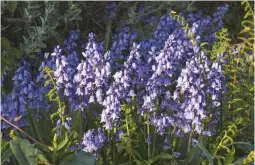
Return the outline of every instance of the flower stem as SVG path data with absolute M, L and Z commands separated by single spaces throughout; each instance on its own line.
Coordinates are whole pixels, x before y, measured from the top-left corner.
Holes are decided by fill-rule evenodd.
M 149 113 L 147 113 L 147 136 L 151 135 L 150 134 L 150 126 L 149 117 Z M 151 143 L 148 143 L 148 164 L 150 165 L 150 160 L 151 154 L 150 156 L 151 148 Z
M 128 138 L 129 138 L 130 134 L 128 124 L 129 112 L 127 108 L 126 112 L 126 116 L 125 114 L 126 118 L 125 121 L 126 119 L 126 126 Z M 131 162 L 131 156 L 129 153 L 129 164 L 133 164 Z
M 187 153 L 188 155 L 191 147 L 191 143 L 193 132 L 192 130 L 189 136 L 189 138 L 187 150 Z
M 153 149 L 152 154 L 152 159 L 154 157 L 155 153 L 156 145 L 155 147 L 156 143 L 156 135 L 157 131 L 156 133 L 156 128 L 155 126 L 153 137 L 153 147 L 152 151 Z M 159 113 L 159 97 L 157 100 L 157 107 L 156 112 Z

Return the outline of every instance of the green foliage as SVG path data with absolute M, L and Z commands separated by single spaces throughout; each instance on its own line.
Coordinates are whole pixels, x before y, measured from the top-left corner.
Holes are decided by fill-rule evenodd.
M 221 109 L 222 116 L 221 121 L 221 128 L 220 134 L 216 137 L 216 141 L 209 144 L 209 151 L 212 155 L 212 159 L 217 159 L 217 164 L 231 164 L 232 162 L 236 162 L 233 164 L 243 163 L 244 158 L 237 159 L 235 154 L 241 150 L 243 153 L 248 143 L 247 142 L 253 141 L 253 135 L 251 138 L 251 129 L 253 133 L 252 124 L 253 126 L 252 116 L 254 105 L 254 95 L 253 80 L 254 78 L 253 71 L 254 64 L 252 52 L 255 50 L 253 49 L 254 43 L 254 35 L 253 22 L 249 21 L 245 21 L 251 16 L 253 20 L 253 11 L 248 2 L 243 0 L 242 4 L 244 7 L 246 12 L 242 25 L 245 29 L 238 35 L 245 34 L 247 35 L 244 37 L 238 37 L 243 41 L 240 43 L 235 45 L 231 45 L 229 39 L 227 38 L 228 34 L 226 29 L 223 29 L 220 33 L 216 34 L 219 41 L 214 43 L 212 52 L 208 52 L 211 56 L 212 60 L 217 60 L 217 54 L 220 53 L 227 52 L 227 55 L 224 57 L 230 62 L 224 66 L 224 71 L 228 82 L 227 85 L 227 94 L 228 101 L 224 103 Z M 235 141 L 240 141 L 245 141 L 241 143 L 235 143 Z M 233 53 L 234 48 L 238 52 Z M 247 150 L 251 152 L 251 148 Z M 237 148 L 236 144 L 239 144 Z
M 1 162 L 3 163 L 7 161 L 8 159 L 9 161 L 9 159 L 13 154 L 10 147 L 10 143 L 8 142 L 4 142 L 6 143 L 2 144 L 1 151 Z M 3 140 L 0 142 L 3 143 Z
M 234 140 L 233 140 L 237 132 L 237 128 L 235 124 L 234 124 L 227 126 L 227 130 L 223 130 L 220 134 L 216 139 L 216 145 L 214 145 L 212 151 L 213 149 L 213 158 L 222 159 L 224 160 L 224 164 L 228 164 L 232 162 L 234 158 L 235 150 L 234 146 L 233 145 Z M 225 152 L 226 154 L 226 155 L 224 154 Z
M 243 53 L 247 51 L 248 50 L 253 50 L 254 44 L 254 13 L 250 4 L 247 0 L 243 0 L 242 2 L 243 8 L 244 6 L 245 14 L 244 19 L 241 23 L 241 24 L 244 29 L 240 32 L 238 37 L 243 43 L 243 47 L 242 47 L 244 52 Z M 247 37 L 243 37 L 239 35 L 244 34 L 245 32 Z
M 6 4 L 7 2 L 7 7 L 9 11 L 13 14 L 18 4 L 18 2 L 16 1 L 7 1 Z
M 215 164 L 213 162 L 213 157 L 212 156 L 205 147 L 204 147 L 202 143 L 198 141 L 197 143 L 198 147 L 202 150 L 208 160 L 210 165 L 211 165 Z
M 1 69 L 1 75 L 9 69 L 13 66 L 17 64 L 16 63 L 13 59 L 13 58 L 17 58 L 19 57 L 19 53 L 20 53 L 17 48 L 13 47 L 7 38 L 3 37 L 1 39 L 1 45 L 3 50 L 1 56 L 2 57 L 1 64 L 2 68 Z M 11 57 L 9 54 L 10 52 L 12 55 Z
M 38 160 L 38 156 L 40 152 L 37 148 L 34 148 L 34 146 L 30 144 L 27 140 L 21 139 L 15 139 L 11 141 L 10 142 L 10 148 L 15 157 L 19 163 L 21 165 L 36 165 Z
M 28 117 L 27 117 L 30 127 L 29 127 L 31 132 L 34 138 L 35 136 L 36 140 L 37 138 L 39 142 L 44 143 L 43 137 L 42 134 L 43 133 L 41 125 L 38 124 L 40 123 L 36 121 L 34 114 L 30 112 L 28 115 Z
M 154 163 L 155 162 L 158 160 L 167 159 L 173 159 L 175 158 L 171 155 L 166 153 L 164 153 L 163 152 L 153 157 L 150 161 L 150 163 Z
M 44 79 L 47 79 L 47 81 L 45 81 L 45 86 L 49 86 L 47 85 L 52 84 L 53 86 L 53 87 L 49 92 L 47 95 L 48 99 L 50 100 L 48 101 L 56 102 L 59 108 L 60 109 L 56 112 L 51 114 L 51 120 L 53 120 L 53 118 L 57 117 L 58 114 L 61 118 L 62 122 L 62 127 L 64 124 L 64 114 L 63 116 L 65 109 L 65 103 L 62 101 L 61 100 L 57 90 L 57 86 L 54 80 L 52 75 L 54 71 L 53 69 L 52 71 L 52 69 L 48 67 L 44 67 L 43 70 L 44 74 L 45 72 Z
M 81 151 L 77 153 L 65 158 L 61 161 L 60 165 L 93 165 L 95 164 L 95 160 L 93 156 L 88 154 L 88 153 Z
M 246 33 L 246 37 L 238 37 L 243 41 L 239 44 L 233 46 L 238 51 L 235 55 L 233 54 L 229 54 L 229 59 L 230 65 L 226 67 L 226 71 L 229 75 L 228 91 L 227 95 L 229 99 L 228 98 L 228 103 L 227 108 L 229 113 L 228 117 L 239 123 L 243 127 L 238 129 L 243 130 L 243 135 L 245 135 L 245 128 L 253 126 L 252 119 L 254 104 L 254 86 L 253 82 L 254 78 L 254 56 L 252 52 L 254 52 L 254 26 L 253 21 L 247 21 L 248 18 L 254 20 L 253 10 L 252 9 L 247 1 L 243 1 L 242 3 L 246 12 L 244 19 L 244 21 L 242 21 L 242 25 L 247 29 Z
M 12 1 L 2 1 L 1 3 L 2 13 L 1 11 L 2 21 L 1 25 L 2 39 L 1 37 L 2 45 L 2 63 L 1 67 L 2 73 L 7 72 L 13 72 L 13 69 L 15 69 L 19 60 L 24 58 L 28 60 L 33 60 L 38 53 L 46 49 L 46 47 L 53 48 L 50 46 L 57 44 L 63 43 L 63 38 L 59 37 L 64 35 L 66 29 L 76 25 L 73 23 L 82 20 L 81 15 L 82 10 L 81 9 L 77 2 L 71 2 L 65 3 L 45 1 L 44 2 L 34 1 L 26 1 L 22 2 Z M 66 4 L 63 7 L 62 4 Z M 64 26 L 64 29 L 60 28 Z
M 54 103 L 52 116 L 48 120 L 40 121 L 35 121 L 35 113 L 32 109 L 28 114 L 29 130 L 33 137 L 41 143 L 53 145 L 55 150 L 37 149 L 25 139 L 15 139 L 4 143 L 1 149 L 2 155 L 1 162 L 6 163 L 8 159 L 13 159 L 22 165 L 36 164 L 43 163 L 48 165 L 53 164 L 67 165 L 72 164 L 79 164 L 88 165 L 109 163 L 106 165 L 120 164 L 124 165 L 139 164 L 143 165 L 162 164 L 176 164 L 180 165 L 191 164 L 243 164 L 252 162 L 254 155 L 251 131 L 253 123 L 254 93 L 253 81 L 254 59 L 252 55 L 254 43 L 254 12 L 248 1 L 242 1 L 245 13 L 244 18 L 241 24 L 244 28 L 238 35 L 240 42 L 234 46 L 229 38 L 229 28 L 225 28 L 220 32 L 214 35 L 219 39 L 211 45 L 203 42 L 200 47 L 209 54 L 212 61 L 219 60 L 217 54 L 226 53 L 225 57 L 229 62 L 223 69 L 225 73 L 227 82 L 227 101 L 224 101 L 220 109 L 222 116 L 216 135 L 208 138 L 192 134 L 179 138 L 174 135 L 175 128 L 168 130 L 169 141 L 171 146 L 171 150 L 163 151 L 162 146 L 163 137 L 156 134 L 156 129 L 149 124 L 149 115 L 145 114 L 144 118 L 136 115 L 137 109 L 134 97 L 130 103 L 123 103 L 122 109 L 125 119 L 121 121 L 121 128 L 125 132 L 120 142 L 116 142 L 116 127 L 111 131 L 107 132 L 108 138 L 107 144 L 100 153 L 98 162 L 91 155 L 82 151 L 75 153 L 70 150 L 71 145 L 78 143 L 87 129 L 100 126 L 99 116 L 93 118 L 90 110 L 86 111 L 79 110 L 71 114 L 66 115 L 68 109 L 64 101 L 60 99 L 53 76 L 53 70 L 45 66 L 44 70 L 45 86 L 54 85 L 47 95 L 50 101 Z M 105 50 L 109 50 L 112 32 L 117 26 L 115 21 L 95 21 L 94 17 L 102 17 L 103 13 L 98 9 L 103 9 L 105 3 L 69 2 L 62 3 L 56 2 L 2 2 L 3 20 L 2 29 L 3 35 L 2 40 L 2 73 L 12 70 L 21 58 L 33 59 L 37 53 L 62 42 L 68 28 L 79 28 L 83 31 L 82 36 L 86 36 L 88 31 L 98 32 L 98 39 L 105 38 Z M 194 1 L 185 3 L 177 2 L 153 2 L 145 14 L 157 13 L 160 17 L 167 8 L 172 7 L 171 16 L 180 22 L 184 30 L 188 32 L 188 36 L 194 41 L 193 34 L 188 31 L 189 25 L 177 12 L 184 10 L 188 11 L 197 9 L 199 2 Z M 117 14 L 117 20 L 125 18 L 127 24 L 139 28 L 139 38 L 146 37 L 152 29 L 144 29 L 142 24 L 135 22 L 141 15 L 136 13 L 138 2 L 130 3 L 120 2 L 115 12 L 119 13 L 128 8 L 128 13 Z M 64 126 L 64 121 L 68 115 L 73 115 L 72 135 Z M 61 118 L 61 132 L 59 136 L 56 135 L 56 118 Z M 15 34 L 21 33 L 22 38 L 11 38 L 6 32 Z M 191 146 L 191 137 L 198 138 L 197 147 Z M 89 105 L 88 109 L 103 110 L 99 105 Z M 181 158 L 174 158 L 173 151 L 182 153 Z M 145 140 L 150 134 L 152 143 L 146 144 Z M 203 122 L 211 120 L 214 116 L 212 115 Z M 207 51 L 207 46 L 212 47 L 212 51 Z M 237 53 L 233 54 L 233 49 L 238 49 Z M 85 113 L 87 117 L 85 121 L 82 117 Z M 247 154 L 240 157 L 239 152 Z M 201 156 L 202 152 L 205 157 Z

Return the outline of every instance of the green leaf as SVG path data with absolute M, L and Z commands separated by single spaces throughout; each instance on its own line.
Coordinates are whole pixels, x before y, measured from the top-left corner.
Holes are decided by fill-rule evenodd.
M 251 147 L 252 149 L 253 147 L 254 146 L 250 143 L 246 142 L 236 142 L 232 143 L 235 144 L 239 145 L 237 144 L 242 145 L 247 145 Z
M 6 49 L 10 49 L 8 48 L 11 47 L 10 43 L 8 39 L 4 37 L 1 37 L 1 44 L 2 48 Z
M 21 165 L 35 165 L 37 164 L 38 154 L 41 152 L 38 149 L 34 148 L 32 144 L 30 144 L 28 140 L 26 140 L 18 138 L 19 139 L 15 139 L 11 141 L 10 142 L 10 147 L 15 157 L 19 163 Z
M 202 143 L 198 142 L 197 141 L 197 146 L 201 149 L 207 158 L 209 162 L 210 165 L 215 165 L 213 164 L 213 160 L 212 156 L 208 151 L 203 145 Z
M 38 141 L 44 143 L 43 139 L 42 138 L 42 128 L 38 121 L 35 121 L 35 117 L 32 112 L 30 112 L 27 117 L 30 127 L 29 128 L 31 132 L 32 132 L 36 139 L 38 139 Z
M 75 153 L 69 156 L 64 158 L 61 162 L 60 165 L 95 165 L 95 161 L 94 156 L 87 153 L 83 151 L 78 152 L 80 153 L 75 154 Z
M 152 163 L 160 159 L 174 159 L 174 157 L 172 155 L 165 153 L 162 152 L 156 156 L 153 157 L 150 161 L 150 163 Z
M 1 163 L 3 163 L 9 159 L 13 154 L 10 148 L 9 142 L 5 143 L 1 148 Z
M 240 158 L 233 162 L 235 163 L 232 164 L 237 165 L 243 165 L 245 160 L 248 156 L 249 155 L 246 155 Z
M 42 154 L 38 154 L 38 158 L 39 160 L 44 162 L 45 165 L 51 165 L 48 161 Z
M 1 44 L 2 48 L 7 50 L 7 51 L 11 53 L 16 57 L 20 56 L 19 55 L 19 50 L 16 48 L 12 46 L 11 45 L 11 44 L 7 38 L 3 37 L 1 37 Z M 13 60 L 13 57 L 10 58 Z
M 193 147 L 188 154 L 188 158 L 187 159 L 188 163 L 192 162 L 192 161 L 196 155 L 199 150 L 198 151 L 197 147 Z
M 57 150 L 59 150 L 63 148 L 68 142 L 69 141 L 69 137 L 67 133 L 65 135 L 64 141 L 63 139 L 58 145 L 57 143 Z
M 235 152 L 235 148 L 233 148 L 230 153 L 228 153 L 224 161 L 224 164 L 229 164 L 234 160 Z
M 6 2 L 8 10 L 13 14 L 13 13 L 17 7 L 17 3 L 19 2 L 16 1 L 8 1 Z
M 222 165 L 220 158 L 216 157 L 217 159 L 218 165 Z
M 79 110 L 75 113 L 74 117 L 72 125 L 73 123 L 73 126 L 74 132 L 75 130 L 78 134 L 80 138 L 81 138 L 83 134 L 82 130 L 83 131 L 82 125 L 83 127 L 82 121 L 82 117 L 81 110 Z
M 48 46 L 44 43 L 42 42 L 37 45 L 41 48 L 46 48 Z

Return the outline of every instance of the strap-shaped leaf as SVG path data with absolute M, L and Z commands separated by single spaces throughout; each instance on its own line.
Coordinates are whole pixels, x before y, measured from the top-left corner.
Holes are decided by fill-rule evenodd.
M 78 152 L 77 154 L 73 154 L 63 159 L 61 163 L 59 164 L 62 165 L 95 165 L 95 161 L 94 156 L 87 153 L 83 151 Z
M 34 148 L 32 144 L 30 144 L 28 140 L 21 139 L 17 138 L 19 139 L 15 139 L 11 141 L 10 142 L 10 147 L 15 157 L 19 163 L 21 165 L 35 165 L 37 164 L 38 154 L 41 152 L 38 149 Z
M 1 148 L 1 163 L 3 163 L 9 159 L 13 154 L 10 148 L 9 142 L 5 143 Z
M 201 149 L 207 158 L 209 162 L 210 165 L 214 165 L 212 156 L 208 151 L 203 145 L 202 143 L 198 142 L 197 141 L 197 146 Z
M 150 163 L 152 163 L 160 159 L 173 159 L 175 158 L 171 155 L 166 153 L 161 152 L 161 153 L 154 157 L 150 160 Z

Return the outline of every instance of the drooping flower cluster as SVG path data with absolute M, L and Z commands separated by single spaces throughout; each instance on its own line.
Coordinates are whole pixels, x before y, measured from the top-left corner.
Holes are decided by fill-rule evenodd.
M 70 129 L 72 125 L 72 118 L 71 117 L 67 117 L 66 119 L 65 117 L 64 126 L 68 131 L 69 129 L 69 134 L 73 133 L 72 132 L 72 130 L 70 130 Z M 61 119 L 58 119 L 56 125 L 56 135 L 59 136 L 60 135 L 61 127 L 62 123 L 61 125 Z
M 140 58 L 140 55 L 138 50 L 140 46 L 134 43 L 129 56 L 124 64 L 124 68 L 114 74 L 114 81 L 111 85 L 106 93 L 106 97 L 103 103 L 104 107 L 105 107 L 101 115 L 101 122 L 105 124 L 104 127 L 107 129 L 112 129 L 114 123 L 116 123 L 120 117 L 121 107 L 121 99 L 122 99 L 127 102 L 130 102 L 131 98 L 136 95 L 135 90 L 140 88 L 142 84 L 141 78 L 142 79 L 144 75 L 144 73 L 141 66 L 142 66 L 142 62 Z
M 152 37 L 148 39 L 141 41 L 141 48 L 146 52 L 150 51 L 152 46 L 154 46 L 157 52 L 158 51 L 162 49 L 163 49 L 165 41 L 169 38 L 169 35 L 171 35 L 175 29 L 180 29 L 181 27 L 179 23 L 176 20 L 169 16 L 170 10 L 169 10 L 166 15 L 164 15 L 161 17 L 155 30 Z
M 54 75 L 56 79 L 57 90 L 58 89 L 60 93 L 60 96 L 65 95 L 63 96 L 68 96 L 72 95 L 73 91 L 73 84 L 71 74 L 72 74 L 70 71 L 71 69 L 68 62 L 66 58 L 66 56 L 62 55 L 62 50 L 59 45 L 54 50 L 54 52 L 50 55 L 52 56 L 56 56 L 56 72 L 55 70 Z
M 161 116 L 157 116 L 152 118 L 151 120 L 151 124 L 155 126 L 157 130 L 157 134 L 158 133 L 161 135 L 165 134 L 166 130 L 165 129 L 170 126 L 172 126 L 174 121 L 173 118 L 172 118 L 169 116 L 161 114 Z
M 74 72 L 75 73 L 77 65 L 78 65 L 79 61 L 79 59 L 78 54 L 76 49 L 77 49 L 78 44 L 76 43 L 79 38 L 79 35 L 80 31 L 78 30 L 71 30 L 69 33 L 69 38 L 64 41 L 65 49 L 66 47 L 67 56 L 67 60 L 69 64 L 72 69 L 70 71 L 73 77 Z
M 190 13 L 186 16 L 185 14 L 181 13 L 181 14 L 189 24 L 190 26 L 190 33 L 191 33 L 195 36 L 197 44 L 199 44 L 203 42 L 207 42 L 211 43 L 215 41 L 216 40 L 215 35 L 214 37 L 215 32 L 219 32 L 223 27 L 223 17 L 228 10 L 229 7 L 226 3 L 226 5 L 218 7 L 216 12 L 213 15 L 213 17 L 209 16 L 203 16 L 202 10 L 196 13 Z
M 126 26 L 124 27 L 118 31 L 116 32 L 118 33 L 114 34 L 112 39 L 113 41 L 112 46 L 110 50 L 111 50 L 111 64 L 114 64 L 114 68 L 115 67 L 119 69 L 121 66 L 118 62 L 118 60 L 123 59 L 121 60 L 125 59 L 125 56 L 124 51 L 127 50 L 128 50 L 129 46 L 132 46 L 133 42 L 134 42 L 138 35 L 138 31 L 137 30 L 131 31 L 131 28 L 128 26 Z
M 112 2 L 110 3 L 107 5 L 106 5 L 104 17 L 106 20 L 112 19 L 116 17 L 115 12 L 114 14 L 114 9 L 115 9 L 117 5 L 116 2 Z
M 10 121 L 16 124 L 21 127 L 27 125 L 26 117 L 28 108 L 38 108 L 37 104 L 39 103 L 38 96 L 38 92 L 36 91 L 36 87 L 33 81 L 32 82 L 32 77 L 29 71 L 30 69 L 30 63 L 23 61 L 20 65 L 15 74 L 13 78 L 14 83 L 14 87 L 11 94 L 9 95 L 5 94 L 4 92 L 2 93 L 1 106 L 1 110 L 3 117 L 5 117 Z M 7 128 L 10 126 L 5 123 L 2 125 L 2 129 Z
M 210 133 L 215 132 L 215 128 L 216 124 L 219 120 L 220 116 L 220 113 L 219 108 L 221 104 L 221 99 L 223 99 L 224 94 L 226 90 L 225 81 L 225 77 L 222 69 L 222 65 L 223 65 L 225 61 L 221 58 L 223 58 L 223 54 L 219 54 L 217 55 L 219 60 L 212 63 L 210 70 L 207 74 L 207 79 L 208 81 L 207 88 L 206 92 L 210 95 L 208 96 L 210 99 L 210 104 L 208 104 L 208 113 L 213 113 L 213 118 L 210 122 L 209 125 L 209 129 L 210 131 L 206 134 L 212 134 Z
M 83 151 L 91 153 L 96 153 L 99 149 L 103 147 L 105 143 L 107 138 L 106 137 L 103 133 L 103 130 L 100 128 L 99 127 L 97 131 L 93 129 L 88 130 L 84 135 L 82 141 L 82 147 Z
M 185 39 L 185 36 L 181 30 L 177 30 L 172 33 L 169 37 L 167 41 L 166 41 L 163 49 L 157 52 L 153 50 L 156 54 L 152 60 L 154 61 L 151 66 L 151 77 L 148 79 L 146 87 L 147 91 L 145 95 L 143 96 L 144 100 L 143 105 L 140 112 L 143 116 L 144 111 L 152 112 L 155 114 L 156 110 L 160 114 L 164 110 L 171 110 L 176 112 L 178 108 L 176 102 L 171 98 L 170 85 L 174 83 L 173 80 L 178 72 L 181 72 L 177 68 L 181 67 L 186 59 L 190 58 L 193 53 L 191 47 L 191 42 L 187 39 Z M 165 114 L 161 114 L 161 116 L 155 116 L 154 114 L 151 120 L 152 125 L 156 126 L 157 130 L 160 134 L 164 134 L 167 127 L 174 124 L 173 119 L 169 116 Z M 162 97 L 162 101 L 157 103 L 158 99 Z
M 208 72 L 209 68 L 209 62 L 204 52 L 199 53 L 201 54 L 195 54 L 190 60 L 186 62 L 186 66 L 182 71 L 177 81 L 177 89 L 175 92 L 179 91 L 179 93 L 175 93 L 177 97 L 174 98 L 176 101 L 180 99 L 179 97 L 182 93 L 185 97 L 185 98 L 181 104 L 180 104 L 178 113 L 177 114 L 178 120 L 179 118 L 182 122 L 182 123 L 181 127 L 184 132 L 187 133 L 191 132 L 192 128 L 191 124 L 195 125 L 195 126 L 194 130 L 200 134 L 202 130 L 201 125 L 202 127 L 202 119 L 206 117 L 206 113 L 205 108 L 206 104 L 205 100 L 205 88 L 204 75 L 201 73 Z
M 89 36 L 89 41 L 87 44 L 85 52 L 82 53 L 85 59 L 81 61 L 81 62 L 77 67 L 77 71 L 75 75 L 74 74 L 74 79 L 73 81 L 76 86 L 76 92 L 75 94 L 81 98 L 82 98 L 81 105 L 83 106 L 87 106 L 87 103 L 93 103 L 97 102 L 102 103 L 103 99 L 103 88 L 107 81 L 110 74 L 109 52 L 108 52 L 103 55 L 103 50 L 102 46 L 98 44 L 94 41 L 95 37 L 94 33 L 90 33 Z

